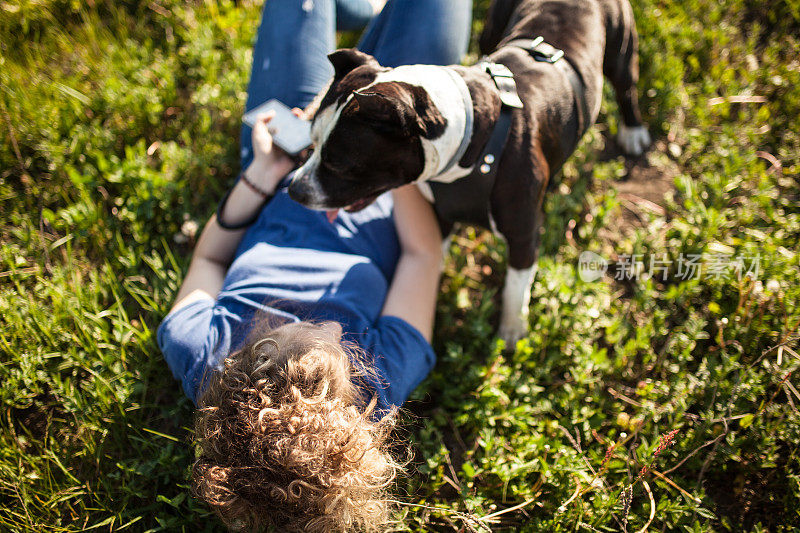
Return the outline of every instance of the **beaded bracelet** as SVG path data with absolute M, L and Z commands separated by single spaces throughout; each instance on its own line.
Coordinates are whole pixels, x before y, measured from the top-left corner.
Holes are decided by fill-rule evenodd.
M 259 186 L 252 182 L 247 176 L 245 172 L 240 173 L 240 179 L 252 190 L 264 198 L 265 201 L 269 199 L 273 194 L 263 189 Z
M 216 213 L 216 220 L 218 225 L 223 229 L 231 231 L 244 229 L 252 225 L 258 219 L 261 210 L 259 209 L 254 212 L 253 216 L 246 220 L 236 224 L 229 224 L 223 221 L 222 216 L 225 206 L 233 188 L 230 188 L 219 203 Z M 261 207 L 274 195 L 268 193 L 257 186 L 247 179 L 243 172 L 239 178 L 253 190 L 263 197 L 264 201 Z

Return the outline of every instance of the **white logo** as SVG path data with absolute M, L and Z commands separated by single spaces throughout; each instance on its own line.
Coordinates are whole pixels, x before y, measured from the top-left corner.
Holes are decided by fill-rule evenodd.
M 602 277 L 606 272 L 608 268 L 608 263 L 606 259 L 596 253 L 589 251 L 583 251 L 579 257 L 579 277 L 585 282 L 589 282 L 594 281 Z

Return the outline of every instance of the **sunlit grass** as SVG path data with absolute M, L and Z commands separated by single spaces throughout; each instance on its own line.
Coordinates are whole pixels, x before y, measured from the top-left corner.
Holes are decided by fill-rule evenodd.
M 415 458 L 398 487 L 400 527 L 418 531 L 472 529 L 544 531 L 640 529 L 648 522 L 655 502 L 652 530 L 789 530 L 800 525 L 800 481 L 797 357 L 800 136 L 800 3 L 778 0 L 750 8 L 742 1 L 683 0 L 671 3 L 634 1 L 641 38 L 643 111 L 658 142 L 646 159 L 627 163 L 613 147 L 617 111 L 608 90 L 599 124 L 590 131 L 547 202 L 547 219 L 531 313 L 531 333 L 509 354 L 494 337 L 504 254 L 502 244 L 486 233 L 465 228 L 455 239 L 442 287 L 435 344 L 440 360 L 435 372 L 415 394 L 399 437 L 410 442 Z M 0 4 L 0 447 L 0 531 L 211 531 L 221 527 L 188 492 L 193 412 L 155 346 L 154 330 L 168 308 L 187 266 L 193 242 L 180 231 L 185 220 L 204 221 L 237 171 L 238 132 L 260 3 L 27 0 Z M 577 273 L 578 255 L 586 249 L 614 258 L 628 254 L 674 258 L 695 253 L 760 256 L 759 281 L 705 277 L 698 280 L 582 281 Z M 652 180 L 669 184 L 668 198 L 652 206 L 640 200 Z M 676 429 L 675 444 L 656 453 L 661 437 Z

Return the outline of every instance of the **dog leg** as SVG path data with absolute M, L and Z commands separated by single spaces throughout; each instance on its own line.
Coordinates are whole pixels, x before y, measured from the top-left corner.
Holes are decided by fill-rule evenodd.
M 499 332 L 499 336 L 505 341 L 507 349 L 513 349 L 517 341 L 526 335 L 528 328 L 529 309 L 532 285 L 537 269 L 537 264 L 528 268 L 519 270 L 511 267 L 508 268 L 503 293 L 502 311 Z
M 622 123 L 619 127 L 617 142 L 626 154 L 632 156 L 640 156 L 652 142 L 648 129 L 643 125 L 630 127 Z
M 443 236 L 441 247 L 442 251 L 442 257 L 444 261 L 447 258 L 449 254 L 452 241 L 452 233 Z
M 527 334 L 529 324 L 528 320 L 532 286 L 538 265 L 538 258 L 539 228 L 541 224 L 541 214 L 534 219 L 529 237 L 521 239 L 517 236 L 508 240 L 509 259 L 504 288 L 499 334 L 506 344 L 506 348 L 513 350 L 517 342 Z
M 639 109 L 637 84 L 639 76 L 638 49 L 638 37 L 631 7 L 627 1 L 621 1 L 619 7 L 620 26 L 609 29 L 604 62 L 604 73 L 613 85 L 622 120 L 619 127 L 617 143 L 628 156 L 640 156 L 652 142 L 647 127 L 642 122 Z
M 525 212 L 533 213 L 528 221 L 519 218 L 519 212 L 503 211 L 496 211 L 497 227 L 507 243 L 508 257 L 508 266 L 502 298 L 502 309 L 498 334 L 506 342 L 506 349 L 513 350 L 518 340 L 526 336 L 529 325 L 528 319 L 532 285 L 538 266 L 538 253 L 541 227 L 543 222 L 543 213 L 541 209 L 542 195 L 546 185 L 546 179 L 538 179 L 532 175 L 531 180 L 534 184 L 535 195 L 532 199 L 530 207 L 526 206 Z M 546 163 L 533 167 L 536 172 L 547 172 Z

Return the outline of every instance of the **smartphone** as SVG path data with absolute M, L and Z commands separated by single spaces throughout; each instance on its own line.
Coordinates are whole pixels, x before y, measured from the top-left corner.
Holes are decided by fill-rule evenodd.
M 310 122 L 295 116 L 289 107 L 277 100 L 273 99 L 249 111 L 243 115 L 243 122 L 251 127 L 255 125 L 258 116 L 269 111 L 275 110 L 275 116 L 268 125 L 274 143 L 288 154 L 294 156 L 311 145 L 310 130 Z

